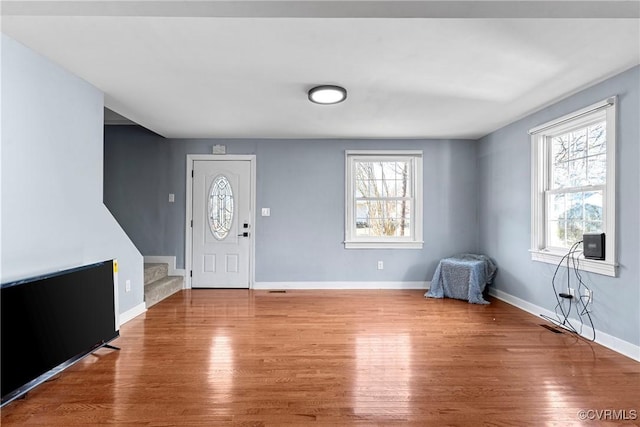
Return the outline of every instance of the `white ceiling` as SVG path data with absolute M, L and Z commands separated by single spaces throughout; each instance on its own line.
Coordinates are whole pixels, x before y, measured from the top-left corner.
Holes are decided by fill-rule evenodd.
M 179 138 L 478 138 L 577 91 L 640 63 L 639 2 L 581 1 L 549 2 L 491 1 L 248 1 L 3 1 L 2 31 L 93 84 L 105 93 L 105 106 L 161 135 Z M 348 88 L 348 99 L 340 105 L 320 106 L 307 101 L 307 90 L 317 84 L 337 84 Z

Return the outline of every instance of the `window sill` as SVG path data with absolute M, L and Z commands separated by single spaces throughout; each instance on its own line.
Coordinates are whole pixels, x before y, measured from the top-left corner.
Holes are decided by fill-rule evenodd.
M 345 249 L 423 249 L 423 242 L 374 242 L 352 241 L 344 241 Z
M 617 275 L 617 265 L 608 261 L 602 261 L 586 259 L 581 255 L 579 257 L 578 269 L 582 271 L 586 271 L 607 276 L 616 277 Z M 545 250 L 530 250 L 532 260 L 557 265 L 561 261 L 565 254 L 563 253 L 558 253 Z M 566 266 L 566 259 L 563 264 Z M 571 269 L 572 268 L 571 261 L 570 261 Z

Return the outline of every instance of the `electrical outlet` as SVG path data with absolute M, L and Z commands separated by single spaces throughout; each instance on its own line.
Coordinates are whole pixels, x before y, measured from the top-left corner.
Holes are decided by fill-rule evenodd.
M 378 270 L 382 270 L 384 269 L 384 265 L 383 261 L 378 261 L 377 264 L 377 268 Z
M 575 296 L 575 289 L 570 287 L 569 286 L 568 291 L 569 295 L 573 296 L 574 298 Z
M 131 290 L 131 282 L 130 280 L 126 280 L 125 283 L 125 290 L 126 292 L 130 292 Z

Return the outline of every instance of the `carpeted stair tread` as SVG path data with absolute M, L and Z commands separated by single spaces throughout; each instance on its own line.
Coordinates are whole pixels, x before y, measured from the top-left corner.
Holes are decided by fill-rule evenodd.
M 146 287 L 146 285 L 161 279 L 168 276 L 168 264 L 164 263 L 144 263 L 144 283 Z

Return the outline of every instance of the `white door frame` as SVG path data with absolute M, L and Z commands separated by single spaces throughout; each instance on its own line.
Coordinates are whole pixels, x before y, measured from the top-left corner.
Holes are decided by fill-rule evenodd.
M 253 289 L 255 282 L 255 247 L 256 201 L 256 155 L 227 155 L 199 154 L 187 154 L 186 165 L 186 207 L 185 230 L 185 289 L 192 289 L 191 277 L 192 265 L 192 228 L 193 184 L 192 176 L 194 168 L 194 161 L 249 161 L 251 174 L 250 181 L 250 185 L 251 235 L 249 252 L 250 256 L 249 265 L 249 289 Z

